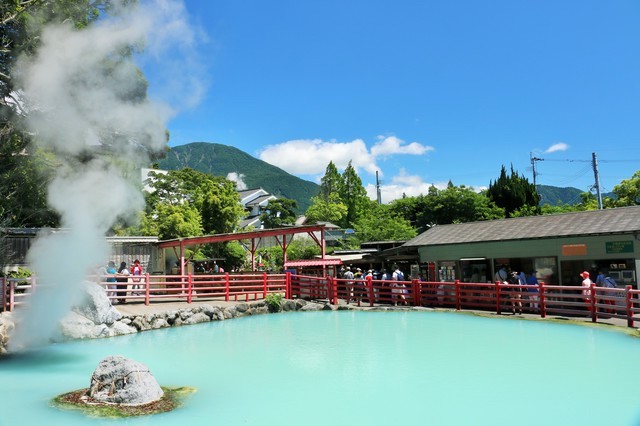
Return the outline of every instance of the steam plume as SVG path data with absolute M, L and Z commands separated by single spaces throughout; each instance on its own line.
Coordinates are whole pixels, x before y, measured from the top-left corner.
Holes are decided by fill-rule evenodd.
M 159 0 L 143 3 L 137 8 L 120 6 L 114 16 L 103 19 L 86 29 L 78 31 L 67 25 L 50 26 L 42 30 L 42 45 L 35 56 L 20 59 L 19 73 L 29 111 L 28 126 L 42 148 L 55 153 L 59 164 L 57 176 L 48 187 L 48 202 L 62 217 L 62 226 L 66 231 L 38 238 L 27 257 L 38 278 L 38 290 L 31 299 L 31 309 L 24 311 L 11 345 L 22 347 L 46 342 L 55 331 L 58 321 L 76 301 L 79 286 L 96 266 L 105 264 L 110 252 L 104 235 L 119 218 L 133 218 L 144 206 L 136 167 L 149 162 L 147 154 L 164 149 L 167 141 L 165 123 L 172 113 L 168 106 L 148 101 L 144 95 L 146 86 L 132 58 L 121 54 L 134 46 L 146 46 L 154 59 L 164 60 L 159 44 L 177 54 L 181 49 L 167 41 L 182 42 L 189 36 L 183 5 L 176 1 Z M 157 38 L 160 27 L 165 32 L 161 38 Z

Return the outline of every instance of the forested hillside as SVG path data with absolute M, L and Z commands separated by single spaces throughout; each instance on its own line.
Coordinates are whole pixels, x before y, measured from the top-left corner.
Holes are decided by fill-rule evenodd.
M 311 198 L 319 192 L 319 186 L 312 182 L 301 179 L 288 173 L 281 169 L 256 158 L 234 147 L 221 144 L 204 142 L 196 142 L 174 147 L 169 150 L 166 157 L 158 162 L 160 169 L 176 170 L 186 167 L 213 175 L 226 177 L 230 173 L 236 173 L 240 175 L 247 188 L 255 188 L 260 187 L 277 196 L 296 200 L 298 204 L 298 213 L 303 214 L 309 206 Z M 537 190 L 541 197 L 541 204 L 549 204 L 555 207 L 558 203 L 574 205 L 581 202 L 581 190 L 573 187 L 564 188 L 545 185 L 537 185 Z
M 226 177 L 230 173 L 236 173 L 242 176 L 242 180 L 248 189 L 260 187 L 277 196 L 296 200 L 298 205 L 298 213 L 303 213 L 309 207 L 311 198 L 318 193 L 319 186 L 312 182 L 301 179 L 288 173 L 281 169 L 256 158 L 234 147 L 215 143 L 198 142 L 173 147 L 169 150 L 166 157 L 158 162 L 159 168 L 167 170 L 177 170 L 187 167 L 209 174 Z

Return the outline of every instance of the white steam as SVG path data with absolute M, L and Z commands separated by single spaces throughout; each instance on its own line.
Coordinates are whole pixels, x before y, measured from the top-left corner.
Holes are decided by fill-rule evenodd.
M 147 153 L 161 151 L 167 143 L 165 124 L 171 113 L 170 108 L 146 100 L 138 69 L 131 58 L 120 54 L 133 46 L 145 46 L 150 48 L 155 59 L 161 60 L 160 49 L 151 36 L 161 29 L 165 32 L 161 40 L 164 49 L 175 52 L 180 50 L 178 43 L 190 34 L 185 28 L 184 7 L 176 1 L 143 2 L 140 8 L 122 9 L 115 16 L 103 19 L 86 29 L 79 31 L 63 24 L 43 29 L 42 44 L 35 56 L 20 59 L 18 73 L 29 111 L 28 130 L 34 134 L 36 142 L 46 150 L 54 152 L 59 163 L 57 176 L 48 187 L 48 202 L 62 216 L 62 227 L 67 230 L 39 238 L 29 252 L 28 261 L 36 273 L 38 286 L 28 310 L 21 310 L 20 325 L 12 339 L 12 346 L 23 347 L 47 342 L 57 328 L 58 320 L 67 313 L 78 295 L 79 286 L 96 267 L 106 263 L 109 253 L 104 233 L 120 218 L 133 218 L 144 206 L 139 179 L 139 167 L 150 162 Z
M 228 180 L 236 183 L 236 189 L 239 191 L 246 190 L 247 186 L 243 179 L 244 179 L 245 175 L 240 173 L 232 172 L 228 173 L 228 174 L 226 178 Z

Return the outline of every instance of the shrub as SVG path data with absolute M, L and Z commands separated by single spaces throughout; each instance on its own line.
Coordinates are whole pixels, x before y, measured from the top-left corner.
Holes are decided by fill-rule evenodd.
M 279 293 L 269 293 L 265 299 L 265 303 L 266 303 L 269 310 L 272 313 L 281 311 L 282 309 L 283 294 Z

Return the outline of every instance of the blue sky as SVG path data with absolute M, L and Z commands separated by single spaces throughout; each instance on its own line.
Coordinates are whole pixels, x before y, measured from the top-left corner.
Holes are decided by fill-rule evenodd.
M 411 0 L 393 2 L 372 0 L 275 1 L 245 0 L 184 1 L 192 33 L 184 35 L 189 54 L 161 67 L 143 64 L 152 96 L 170 103 L 175 114 L 168 124 L 171 147 L 200 140 L 233 146 L 307 180 L 318 181 L 330 160 L 341 169 L 351 160 L 374 199 L 375 170 L 380 172 L 384 201 L 425 192 L 430 185 L 444 186 L 448 181 L 481 189 L 498 177 L 502 164 L 533 180 L 530 157 L 536 156 L 537 183 L 586 190 L 594 183 L 591 156 L 596 152 L 603 193 L 640 169 L 640 24 L 640 2 L 635 0 L 499 1 L 494 2 Z M 185 83 L 172 92 L 166 78 L 172 68 Z

